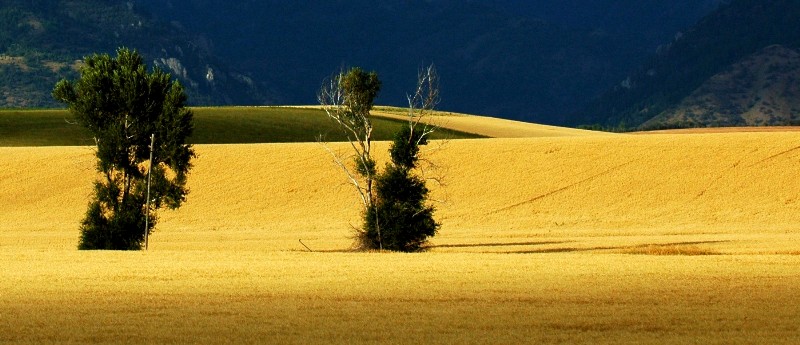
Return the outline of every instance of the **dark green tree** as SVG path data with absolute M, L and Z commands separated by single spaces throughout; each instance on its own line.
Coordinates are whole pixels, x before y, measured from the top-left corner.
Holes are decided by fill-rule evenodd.
M 165 208 L 177 209 L 185 199 L 188 192 L 186 184 L 194 150 L 186 142 L 193 129 L 193 115 L 186 107 L 187 98 L 181 85 L 159 69 L 148 72 L 140 53 L 120 47 L 115 58 L 105 54 L 96 54 L 86 58 L 77 81 L 62 80 L 56 84 L 52 96 L 66 104 L 79 123 L 90 131 L 96 142 L 97 169 L 101 176 L 94 184 L 94 194 L 80 228 L 81 234 L 79 249 L 137 250 L 142 248 L 147 234 L 151 233 L 156 222 L 156 209 Z M 147 177 L 151 168 L 150 203 L 147 203 Z M 151 134 L 155 139 L 151 161 Z M 150 221 L 145 225 L 147 216 Z
M 434 207 L 427 204 L 428 190 L 423 179 L 412 172 L 418 161 L 419 146 L 428 144 L 423 131 L 414 131 L 412 126 L 404 126 L 397 134 L 390 148 L 391 162 L 376 178 L 376 194 L 374 207 L 368 210 L 364 219 L 364 230 L 361 237 L 362 245 L 369 248 L 382 248 L 388 250 L 408 252 L 419 251 L 428 238 L 436 234 L 440 225 L 433 218 Z

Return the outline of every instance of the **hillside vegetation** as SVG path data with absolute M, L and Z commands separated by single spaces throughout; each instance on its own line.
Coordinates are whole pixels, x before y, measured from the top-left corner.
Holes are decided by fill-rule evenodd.
M 669 121 L 652 121 L 647 126 L 729 126 L 744 124 L 793 124 L 798 116 L 792 107 L 784 108 L 784 104 L 793 104 L 798 84 L 795 67 L 797 50 L 800 46 L 800 32 L 797 25 L 800 14 L 800 2 L 789 0 L 731 0 L 659 49 L 657 53 L 620 83 L 572 117 L 572 124 L 600 124 L 613 127 L 621 124 L 631 128 L 636 128 L 660 115 L 670 117 Z M 746 118 L 740 119 L 737 112 L 730 109 L 741 106 Z M 696 100 L 698 96 L 711 105 L 704 105 Z M 782 49 L 765 49 L 778 44 Z
M 438 66 L 445 84 L 441 108 L 548 123 L 563 121 L 564 115 L 580 108 L 639 64 L 661 43 L 714 9 L 719 0 L 655 0 L 644 3 L 628 0 L 545 0 L 532 4 L 525 1 L 393 0 L 357 0 L 332 2 L 327 0 L 285 1 L 279 0 L 234 2 L 214 0 L 6 0 L 0 3 L 0 107 L 58 107 L 49 94 L 54 84 L 63 77 L 76 78 L 76 61 L 92 53 L 113 53 L 120 45 L 141 51 L 150 66 L 158 66 L 182 81 L 192 105 L 313 104 L 320 81 L 342 65 L 361 66 L 379 73 L 384 84 L 379 104 L 406 105 L 405 95 L 414 84 L 418 67 L 434 63 Z
M 77 226 L 90 193 L 94 160 L 91 147 L 0 147 L 0 260 L 4 273 L 0 278 L 0 342 L 111 342 L 123 338 L 133 342 L 208 342 L 223 337 L 234 342 L 343 343 L 423 342 L 427 343 L 540 342 L 597 343 L 794 343 L 798 342 L 800 265 L 800 186 L 795 182 L 800 163 L 797 132 L 629 135 L 437 141 L 424 154 L 440 167 L 425 174 L 443 178 L 444 186 L 431 186 L 442 228 L 426 254 L 348 253 L 359 206 L 344 177 L 317 143 L 198 145 L 188 201 L 179 211 L 164 213 L 147 252 L 77 252 Z M 347 144 L 332 144 L 333 150 L 347 150 Z M 379 143 L 376 152 L 385 152 L 386 143 Z M 316 252 L 310 254 L 298 239 Z
M 212 54 L 210 42 L 166 21 L 153 20 L 139 5 L 140 1 L 110 0 L 55 0 L 51 1 L 5 0 L 0 5 L 0 108 L 57 107 L 61 105 L 50 96 L 54 84 L 62 78 L 76 79 L 82 58 L 92 54 L 112 53 L 121 46 L 139 50 L 151 67 L 158 67 L 170 73 L 184 85 L 192 103 L 201 105 L 212 104 L 262 104 L 274 102 L 276 98 L 270 88 L 253 81 L 253 77 Z
M 759 126 L 794 125 L 800 124 L 800 52 L 780 45 L 773 45 L 760 50 L 709 79 L 678 104 L 643 124 L 643 128 L 726 126 Z
M 283 107 L 203 107 L 193 109 L 195 116 L 195 131 L 189 142 L 195 144 L 259 143 L 286 142 L 315 142 L 321 134 L 326 141 L 345 141 L 344 137 L 332 121 L 319 109 Z M 0 110 L 0 146 L 75 146 L 94 145 L 94 141 L 86 131 L 74 121 L 73 117 L 65 110 Z M 395 132 L 408 118 L 400 116 L 392 118 L 375 117 L 375 139 L 380 140 L 391 140 Z M 486 136 L 479 134 L 480 128 L 464 127 L 472 132 L 456 129 L 443 128 L 435 134 L 435 138 L 444 139 L 474 138 Z M 483 123 L 491 123 L 502 120 L 485 119 Z

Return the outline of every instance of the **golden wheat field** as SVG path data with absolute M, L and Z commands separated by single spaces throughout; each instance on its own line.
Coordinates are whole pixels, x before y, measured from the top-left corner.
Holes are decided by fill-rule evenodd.
M 555 137 L 570 136 L 587 136 L 610 135 L 607 133 L 531 123 L 518 121 L 465 114 L 445 112 L 435 112 L 430 116 L 423 117 L 420 121 L 463 132 L 480 134 L 488 137 L 497 138 Z M 408 120 L 407 110 L 399 108 L 381 107 L 372 112 L 377 116 L 401 120 Z
M 415 254 L 349 252 L 351 225 L 358 225 L 358 200 L 320 144 L 200 145 L 190 181 L 191 194 L 182 209 L 162 213 L 147 252 L 77 252 L 78 225 L 87 204 L 93 177 L 94 152 L 89 147 L 0 148 L 0 343 L 637 343 L 800 343 L 800 132 L 743 133 L 574 136 L 461 140 L 431 143 L 424 155 L 437 166 L 424 172 L 442 184 L 430 183 L 442 226 L 427 252 Z M 333 149 L 345 151 L 348 146 L 333 144 Z

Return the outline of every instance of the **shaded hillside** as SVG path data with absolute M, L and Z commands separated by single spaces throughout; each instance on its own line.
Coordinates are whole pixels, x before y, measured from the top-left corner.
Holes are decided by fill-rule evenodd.
M 261 103 L 272 100 L 272 96 L 245 73 L 237 72 L 220 59 L 212 55 L 203 40 L 186 32 L 180 28 L 149 19 L 131 2 L 90 0 L 29 1 L 9 0 L 0 4 L 0 85 L 0 107 L 44 107 L 58 105 L 49 94 L 56 81 L 64 77 L 75 78 L 79 67 L 79 60 L 91 53 L 113 53 L 120 45 L 138 49 L 145 57 L 149 65 L 159 66 L 183 82 L 193 104 Z
M 771 45 L 779 44 L 789 48 L 796 48 L 800 42 L 800 2 L 789 0 L 733 0 L 675 39 L 670 45 L 666 46 L 633 74 L 570 119 L 571 124 L 598 124 L 612 126 L 623 124 L 629 127 L 635 127 L 673 108 L 717 74 L 734 69 L 733 65 Z M 701 124 L 728 123 L 727 119 L 707 119 Z M 740 97 L 737 93 L 724 97 Z M 758 79 L 747 81 L 756 85 Z
M 417 68 L 434 62 L 442 76 L 442 109 L 548 123 L 563 123 L 566 114 L 578 110 L 636 66 L 663 41 L 713 8 L 721 0 L 633 2 L 629 0 L 516 1 L 461 0 L 245 1 L 197 0 L 175 1 L 149 0 L 83 0 L 31 1 L 11 0 L 0 3 L 0 73 L 0 107 L 55 106 L 48 93 L 57 79 L 76 75 L 75 61 L 92 52 L 110 52 L 123 45 L 141 50 L 151 65 L 157 65 L 175 74 L 188 88 L 192 105 L 313 104 L 321 80 L 342 66 L 360 66 L 378 71 L 385 84 L 379 100 L 380 104 L 405 106 L 405 93 L 414 86 Z
M 379 103 L 404 106 L 406 93 L 413 86 L 417 68 L 434 62 L 442 74 L 442 109 L 548 123 L 562 122 L 564 114 L 577 110 L 636 66 L 665 39 L 686 24 L 692 23 L 709 10 L 709 1 L 652 1 L 643 6 L 614 5 L 618 0 L 560 2 L 553 0 L 530 2 L 500 1 L 423 0 L 337 1 L 318 0 L 286 2 L 277 0 L 232 2 L 215 0 L 162 1 L 158 0 L 140 0 L 151 12 L 167 21 L 177 21 L 190 30 L 205 35 L 216 53 L 230 60 L 241 60 L 244 66 L 258 76 L 273 78 L 290 104 L 316 103 L 315 92 L 323 78 L 343 65 L 357 65 L 376 70 L 384 81 Z M 571 20 L 575 13 L 584 13 L 586 21 Z M 658 44 L 648 37 L 658 31 Z M 636 17 L 636 25 L 620 30 L 631 22 Z
M 492 2 L 510 13 L 521 14 L 537 17 L 563 27 L 590 30 L 624 38 L 629 44 L 629 49 L 645 56 L 652 54 L 657 47 L 672 40 L 677 32 L 685 30 L 695 24 L 701 18 L 715 10 L 725 0 L 678 0 L 666 1 L 612 0 L 486 0 L 483 2 Z
M 800 52 L 775 44 L 766 48 L 733 65 L 726 70 L 712 77 L 676 106 L 669 109 L 643 124 L 642 128 L 669 128 L 682 127 L 795 125 L 800 124 Z

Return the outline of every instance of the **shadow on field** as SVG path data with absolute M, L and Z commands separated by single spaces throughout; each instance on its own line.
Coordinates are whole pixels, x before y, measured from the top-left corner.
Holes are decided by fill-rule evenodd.
M 634 245 L 608 246 L 579 246 L 577 241 L 538 241 L 485 243 L 445 244 L 424 246 L 423 251 L 442 249 L 460 249 L 487 248 L 487 251 L 477 251 L 479 253 L 508 254 L 538 254 L 592 252 L 601 252 L 617 254 L 649 255 L 660 256 L 690 256 L 713 255 L 721 255 L 725 254 L 699 245 L 710 245 L 731 242 L 718 240 L 719 241 L 691 241 L 660 243 L 650 243 Z M 355 249 L 330 249 L 314 250 L 307 248 L 294 250 L 299 251 L 323 253 L 346 253 L 363 252 Z M 497 248 L 500 247 L 510 247 L 505 250 L 500 249 L 488 250 L 488 248 Z M 793 252 L 792 255 L 800 255 L 800 252 Z M 524 249 L 518 247 L 538 247 Z M 369 252 L 383 252 L 377 250 Z M 566 244 L 573 244 L 571 247 Z M 476 251 L 467 251 L 475 253 Z
M 685 256 L 706 255 L 720 255 L 724 253 L 701 247 L 697 245 L 703 245 L 725 243 L 731 241 L 685 241 L 679 242 L 644 244 L 629 246 L 605 246 L 583 247 L 569 247 L 551 248 L 528 250 L 506 252 L 510 254 L 535 254 L 558 253 L 601 251 L 609 251 L 613 253 L 626 254 L 653 255 L 681 255 Z
M 530 250 L 510 251 L 505 253 L 512 254 L 536 254 L 559 253 L 582 252 L 604 250 L 610 250 L 617 249 L 617 247 L 561 247 L 557 248 L 550 248 Z
M 484 243 L 462 244 L 452 244 L 432 245 L 425 247 L 429 249 L 442 248 L 469 248 L 492 247 L 519 246 L 529 246 L 540 245 L 559 244 L 568 243 L 571 241 L 540 241 L 536 242 L 517 242 L 495 243 Z
M 660 255 L 719 255 L 723 253 L 699 246 L 723 243 L 730 241 L 691 241 L 660 243 L 653 243 L 633 245 L 609 246 L 580 246 L 577 241 L 536 241 L 534 242 L 511 242 L 489 243 L 449 244 L 433 245 L 426 247 L 427 250 L 442 249 L 475 248 L 487 248 L 486 253 L 527 254 L 538 254 L 584 252 L 593 252 L 600 251 L 621 254 Z M 499 247 L 510 247 L 506 250 L 498 249 L 488 251 L 488 248 L 496 248 Z M 537 248 L 519 248 L 533 246 Z

